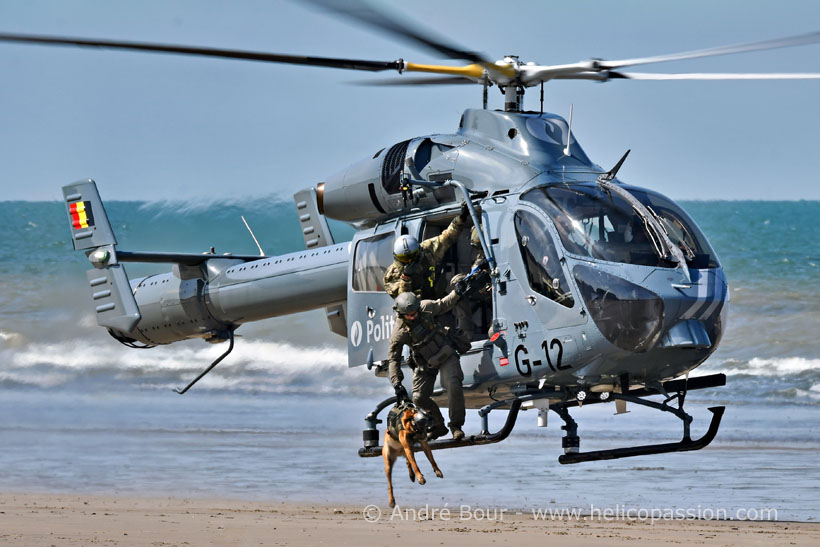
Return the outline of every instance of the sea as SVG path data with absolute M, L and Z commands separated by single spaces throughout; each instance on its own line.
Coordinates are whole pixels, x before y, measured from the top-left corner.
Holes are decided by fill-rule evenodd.
M 392 392 L 386 380 L 361 367 L 347 368 L 345 340 L 329 331 L 322 313 L 315 311 L 243 325 L 234 352 L 186 395 L 174 394 L 225 349 L 196 340 L 146 350 L 125 348 L 96 325 L 84 275 L 88 265 L 83 253 L 72 251 L 62 202 L 0 202 L 5 231 L 0 238 L 0 491 L 210 498 L 387 507 L 386 483 L 381 459 L 358 457 L 365 414 Z M 553 414 L 546 428 L 538 427 L 535 412 L 522 412 L 511 436 L 500 444 L 435 452 L 445 479 L 436 478 L 422 455 L 418 463 L 428 479 L 426 486 L 410 483 L 401 461 L 394 472 L 395 495 L 400 506 L 480 510 L 624 510 L 685 510 L 700 516 L 742 519 L 765 515 L 779 520 L 818 521 L 820 512 L 820 201 L 693 201 L 681 203 L 707 235 L 728 275 L 731 301 L 726 332 L 719 349 L 693 374 L 725 373 L 727 386 L 690 393 L 685 406 L 694 417 L 693 438 L 707 430 L 710 406 L 726 405 L 722 427 L 710 447 L 697 451 L 561 466 L 561 421 Z M 303 249 L 294 205 L 272 195 L 262 198 L 213 202 L 108 202 L 107 209 L 121 249 L 138 251 L 225 252 L 254 254 L 258 252 L 240 217 L 244 215 L 269 256 Z M 628 414 L 614 415 L 613 405 L 589 405 L 573 411 L 585 450 L 680 440 L 681 428 L 677 418 L 631 405 Z M 165 265 L 127 265 L 131 278 L 169 269 Z M 354 231 L 344 224 L 331 224 L 338 242 L 350 239 Z M 476 411 L 468 411 L 467 434 L 480 430 Z M 504 410 L 490 414 L 490 429 L 501 427 Z

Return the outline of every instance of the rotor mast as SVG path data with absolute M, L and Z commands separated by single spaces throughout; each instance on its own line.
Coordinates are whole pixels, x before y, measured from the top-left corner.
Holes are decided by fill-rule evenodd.
M 523 105 L 524 87 L 518 80 L 517 76 L 520 64 L 519 57 L 515 55 L 506 55 L 503 62 L 514 71 L 516 77 L 510 80 L 508 84 L 503 88 L 504 94 L 504 110 L 508 112 L 521 112 Z

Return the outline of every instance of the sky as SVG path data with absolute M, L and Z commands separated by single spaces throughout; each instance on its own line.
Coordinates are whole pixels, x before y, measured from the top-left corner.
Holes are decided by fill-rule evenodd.
M 389 74 L 108 50 L 0 44 L 0 200 L 59 200 L 61 186 L 76 180 L 94 177 L 104 199 L 206 201 L 276 196 L 284 199 L 384 147 L 417 135 L 455 132 L 463 109 L 481 107 L 481 86 L 370 88 L 353 84 Z M 675 199 L 820 199 L 820 80 L 758 82 L 550 82 L 545 89 L 545 110 L 566 116 L 574 104 L 573 132 L 593 162 L 611 167 L 627 149 L 633 150 L 618 176 L 625 182 L 657 190 Z M 622 59 L 782 37 L 820 30 L 820 3 L 811 1 L 629 1 L 515 2 L 415 0 L 387 2 L 389 9 L 407 21 L 497 60 L 510 53 L 540 64 L 564 64 L 593 58 Z M 400 58 L 419 63 L 448 63 L 430 52 L 294 1 L 237 0 L 230 2 L 171 0 L 116 1 L 8 0 L 0 3 L 0 32 L 64 35 L 390 61 Z M 820 44 L 800 47 L 638 67 L 642 72 L 820 72 Z M 490 108 L 504 108 L 501 94 L 490 89 Z M 525 107 L 538 109 L 538 90 L 530 89 Z

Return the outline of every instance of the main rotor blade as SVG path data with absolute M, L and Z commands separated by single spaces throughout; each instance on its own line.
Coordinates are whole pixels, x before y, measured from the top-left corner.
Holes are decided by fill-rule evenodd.
M 413 28 L 374 6 L 362 1 L 344 2 L 337 0 L 307 0 L 310 2 L 330 12 L 343 16 L 370 27 L 378 31 L 403 38 L 411 42 L 446 56 L 446 58 L 464 60 L 485 65 L 493 64 L 480 53 L 469 51 L 453 44 L 448 44 L 445 40 L 430 33 Z
M 365 86 L 411 86 L 434 85 L 480 84 L 481 83 L 468 78 L 457 76 L 452 76 L 448 77 L 421 77 L 413 78 L 401 77 L 385 79 L 379 79 L 365 80 L 350 82 L 354 85 Z
M 724 46 L 656 56 L 621 60 L 609 61 L 604 60 L 594 61 L 596 67 L 603 69 L 614 69 L 645 64 L 674 61 L 706 57 L 766 50 L 812 44 L 820 42 L 820 31 L 770 40 Z
M 401 71 L 404 65 L 403 61 L 379 61 L 289 55 L 283 54 L 177 45 L 107 40 L 0 33 L 0 42 L 28 43 L 50 45 L 59 45 L 156 52 L 222 58 L 325 67 L 376 72 L 387 70 Z
M 611 78 L 619 78 L 639 80 L 784 80 L 807 79 L 820 79 L 820 73 L 686 73 L 670 74 L 648 73 L 615 73 L 610 75 Z

